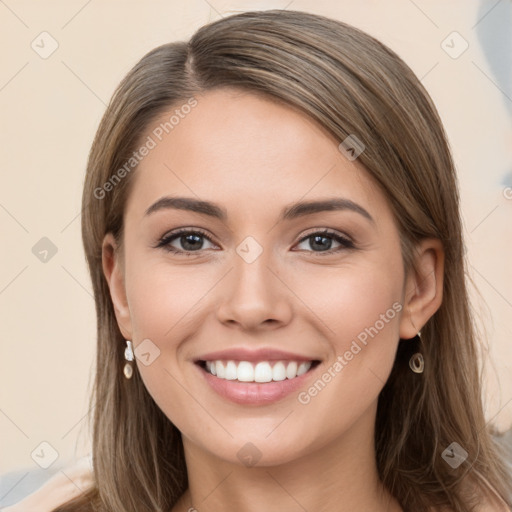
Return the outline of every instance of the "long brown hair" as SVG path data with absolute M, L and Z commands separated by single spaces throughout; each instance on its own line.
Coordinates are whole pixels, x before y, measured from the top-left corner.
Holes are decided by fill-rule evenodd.
M 117 325 L 107 283 L 102 270 L 102 240 L 109 231 L 121 242 L 124 208 L 136 167 L 127 171 L 126 164 L 145 138 L 149 124 L 164 113 L 189 102 L 197 94 L 220 87 L 238 87 L 303 111 L 341 141 L 354 134 L 366 147 L 358 158 L 387 196 L 400 231 L 405 269 L 414 268 L 413 246 L 426 236 L 441 239 L 445 253 L 443 304 L 423 328 L 421 339 L 400 341 L 393 371 L 379 398 L 375 432 L 377 465 L 381 480 L 407 511 L 421 512 L 443 505 L 456 512 L 472 511 L 480 493 L 492 491 L 510 504 L 511 484 L 507 470 L 486 427 L 482 404 L 478 350 L 465 280 L 465 264 L 455 169 L 441 121 L 430 97 L 410 68 L 389 48 L 358 29 L 330 18 L 297 11 L 270 10 L 233 15 L 201 27 L 188 42 L 171 42 L 148 52 L 131 70 L 118 87 L 102 119 L 90 152 L 83 194 L 82 235 L 95 295 L 97 318 L 97 347 L 96 376 L 92 395 L 94 487 L 53 512 L 108 511 L 169 511 L 188 486 L 181 434 L 156 405 L 136 371 L 130 381 L 123 377 L 125 341 Z M 456 441 L 469 455 L 456 470 L 443 459 L 443 451 Z M 410 372 L 407 362 L 412 351 L 422 351 L 426 364 L 422 376 Z

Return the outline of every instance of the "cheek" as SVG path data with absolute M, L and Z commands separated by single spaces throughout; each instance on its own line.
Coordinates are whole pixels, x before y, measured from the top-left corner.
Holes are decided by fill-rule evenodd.
M 353 272 L 344 279 L 336 297 L 332 297 L 331 313 L 334 331 L 339 334 L 339 349 L 346 348 L 345 343 L 349 340 L 358 340 L 364 344 L 368 337 L 380 339 L 383 349 L 389 338 L 398 337 L 398 318 L 397 311 L 400 307 L 401 292 L 400 279 L 394 280 L 391 274 L 379 269 L 364 269 L 360 272 Z
M 151 263 L 143 262 L 139 265 L 134 264 L 129 275 L 127 271 L 127 292 L 134 335 L 135 339 L 150 338 L 157 340 L 166 340 L 166 346 L 174 339 L 179 339 L 175 334 L 194 321 L 194 317 L 202 306 L 202 301 L 211 289 L 216 280 L 211 271 L 207 272 L 199 267 L 172 265 L 165 260 Z
M 147 390 L 157 405 L 182 432 L 194 431 L 194 424 L 199 425 L 198 437 L 212 427 L 196 419 L 205 415 L 199 403 L 192 399 L 189 391 L 191 387 L 186 374 L 189 363 L 181 360 L 182 347 L 187 347 L 187 340 L 200 331 L 206 303 L 212 303 L 208 299 L 210 294 L 219 278 L 217 271 L 190 265 L 172 265 L 167 261 L 150 261 L 135 258 L 136 251 L 133 251 L 131 265 L 127 261 L 126 272 L 126 287 L 131 317 L 133 337 L 137 344 L 149 339 L 156 348 L 152 348 L 157 355 L 148 366 L 144 364 L 144 358 L 136 359 L 137 368 Z
M 403 272 L 400 260 L 395 262 L 390 257 L 379 262 L 374 257 L 338 268 L 317 268 L 308 272 L 304 272 L 295 278 L 293 289 L 317 318 L 316 325 L 324 324 L 322 330 L 331 347 L 339 354 L 349 349 L 351 340 L 359 339 L 363 344 L 366 338 L 379 338 L 384 346 L 387 338 L 391 339 L 393 343 L 398 341 L 399 324 L 402 296 Z
M 385 257 L 379 256 L 380 261 L 370 258 L 355 265 L 332 272 L 322 287 L 321 271 L 315 276 L 310 276 L 310 284 L 316 281 L 315 293 L 310 293 L 305 299 L 322 321 L 324 335 L 328 342 L 329 358 L 320 382 L 312 388 L 306 390 L 301 402 L 316 410 L 317 417 L 325 419 L 322 414 L 327 404 L 332 404 L 331 412 L 338 411 L 341 417 L 354 419 L 375 402 L 391 371 L 399 339 L 399 327 L 403 306 L 402 288 L 404 276 L 400 251 L 394 251 Z M 303 283 L 303 293 L 308 289 L 307 283 Z
M 300 282 L 300 289 L 297 293 L 314 313 L 310 318 L 322 333 L 323 344 L 328 357 L 319 380 L 298 399 L 301 404 L 311 404 L 305 409 L 315 409 L 313 416 L 328 421 L 322 414 L 327 410 L 337 410 L 341 418 L 354 419 L 375 402 L 391 371 L 399 339 L 399 326 L 403 307 L 402 300 L 403 271 L 401 255 L 399 251 L 387 254 L 380 262 L 373 258 L 339 269 L 318 269 Z
M 327 281 L 325 287 L 318 286 L 304 299 L 321 320 L 316 322 L 317 328 L 322 330 L 329 356 L 317 378 L 301 391 L 297 398 L 298 405 L 295 409 L 295 420 L 308 425 L 303 432 L 303 442 L 310 446 L 316 446 L 334 439 L 342 432 L 348 432 L 353 425 L 357 429 L 362 428 L 363 421 L 374 413 L 378 397 L 391 371 L 399 339 L 399 324 L 402 308 L 402 276 L 401 263 L 395 265 L 377 265 L 373 263 L 336 271 Z M 319 285 L 323 284 L 318 275 L 309 277 Z M 303 282 L 305 292 L 308 283 Z M 374 423 L 371 418 L 367 425 Z M 324 290 L 320 295 L 319 289 Z

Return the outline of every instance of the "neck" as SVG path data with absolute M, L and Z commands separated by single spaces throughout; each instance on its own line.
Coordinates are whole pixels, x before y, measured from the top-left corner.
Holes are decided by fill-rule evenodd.
M 320 510 L 324 512 L 338 512 L 360 510 L 371 510 L 377 512 L 399 512 L 402 508 L 383 486 L 379 479 L 375 459 L 374 440 L 374 426 L 375 410 L 368 411 L 368 418 L 362 418 L 340 437 L 330 440 L 319 448 L 283 464 L 263 467 L 259 466 L 248 467 L 216 457 L 183 437 L 189 482 L 189 487 L 173 511 L 217 512 L 235 509 L 239 512 L 254 512 L 264 510 L 294 511 L 299 510 Z

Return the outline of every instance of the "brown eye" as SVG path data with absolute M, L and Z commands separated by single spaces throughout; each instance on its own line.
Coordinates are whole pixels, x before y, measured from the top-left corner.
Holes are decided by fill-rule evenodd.
M 183 229 L 176 232 L 172 232 L 164 236 L 159 242 L 156 247 L 160 247 L 170 252 L 176 253 L 191 254 L 189 253 L 199 252 L 204 248 L 205 240 L 213 245 L 211 240 L 204 232 L 196 230 Z M 171 245 L 171 244 L 176 243 L 182 248 Z
M 312 233 L 302 239 L 298 244 L 306 242 L 312 250 L 311 252 L 331 254 L 339 251 L 343 249 L 349 249 L 355 247 L 352 241 L 345 237 L 335 232 L 327 231 L 318 232 Z M 333 241 L 340 245 L 332 249 Z

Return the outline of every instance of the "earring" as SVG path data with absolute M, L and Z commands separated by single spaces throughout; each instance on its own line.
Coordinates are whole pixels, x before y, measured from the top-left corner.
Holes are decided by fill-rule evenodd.
M 415 373 L 423 373 L 424 369 L 424 359 L 422 354 L 418 352 L 412 355 L 409 361 L 409 366 L 411 370 Z M 421 340 L 421 331 L 419 331 L 417 335 Z
M 130 361 L 130 362 L 134 360 L 133 348 L 132 347 L 132 342 L 128 340 L 126 340 L 127 347 L 125 349 L 124 356 L 126 361 Z M 133 365 L 128 362 L 127 362 L 124 367 L 123 371 L 126 378 L 126 379 L 130 379 L 132 377 L 133 373 Z

